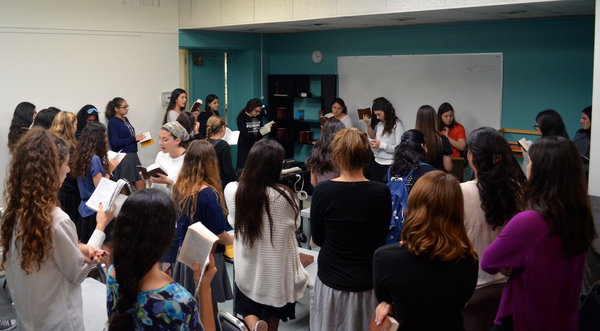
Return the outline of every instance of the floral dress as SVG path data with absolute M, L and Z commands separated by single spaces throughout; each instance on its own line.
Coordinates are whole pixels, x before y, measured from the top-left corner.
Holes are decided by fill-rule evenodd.
M 152 290 L 138 292 L 137 303 L 134 307 L 129 310 L 132 315 L 137 330 L 203 330 L 199 318 L 198 309 L 198 305 L 191 294 L 178 283 L 173 282 L 163 287 Z M 117 312 L 118 285 L 117 280 L 110 276 L 112 269 L 112 265 L 107 272 L 107 310 L 109 318 Z

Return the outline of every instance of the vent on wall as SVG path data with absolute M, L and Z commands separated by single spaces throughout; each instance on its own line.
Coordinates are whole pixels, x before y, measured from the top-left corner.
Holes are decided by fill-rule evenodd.
M 151 7 L 160 7 L 160 0 L 123 0 L 123 4 L 125 5 L 132 6 Z

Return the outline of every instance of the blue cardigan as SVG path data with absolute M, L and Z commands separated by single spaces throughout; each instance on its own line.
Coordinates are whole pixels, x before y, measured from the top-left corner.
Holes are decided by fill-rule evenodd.
M 117 152 L 121 150 L 121 152 L 128 153 L 137 152 L 137 142 L 135 139 L 135 131 L 126 117 L 122 120 L 114 116 L 109 119 L 108 124 L 108 138 L 111 149 L 112 150 Z M 131 127 L 132 131 L 131 132 L 127 124 Z

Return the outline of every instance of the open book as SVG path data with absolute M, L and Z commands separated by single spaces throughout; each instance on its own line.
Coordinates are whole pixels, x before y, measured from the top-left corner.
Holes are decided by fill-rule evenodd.
M 150 132 L 145 132 L 143 133 L 144 137 L 141 141 L 140 139 L 140 146 L 142 147 L 146 147 L 155 143 L 152 137 L 151 136 Z
M 168 176 L 167 171 L 158 163 L 154 163 L 150 165 L 145 167 L 143 166 L 137 166 L 137 168 L 141 173 L 141 174 L 144 179 L 148 179 L 153 176 L 157 176 L 160 174 L 164 174 L 162 175 Z
M 518 140 L 518 144 L 520 145 L 524 152 L 528 152 L 529 149 L 532 143 L 532 142 L 525 139 L 526 138 L 522 138 Z
M 95 211 L 98 211 L 99 204 L 102 203 L 104 210 L 109 210 L 113 208 L 118 201 L 123 202 L 124 200 L 120 195 L 121 189 L 128 183 L 121 179 L 116 182 L 106 178 L 102 177 L 98 185 L 95 189 L 91 196 L 86 203 L 87 207 Z
M 107 152 L 107 156 L 108 160 L 111 160 L 116 159 L 120 163 L 127 154 L 119 151 L 120 152 L 115 152 L 110 150 L 108 151 Z
M 399 322 L 394 318 L 390 316 L 386 316 L 382 323 L 380 325 L 376 325 L 375 320 L 375 316 L 374 316 L 371 321 L 369 325 L 369 331 L 394 331 L 398 330 L 399 326 Z
M 240 131 L 232 131 L 228 128 L 226 128 L 226 131 L 224 137 L 221 139 L 225 141 L 230 145 L 237 145 L 238 143 L 239 138 L 240 134 Z
M 178 261 L 186 265 L 192 270 L 195 261 L 199 261 L 201 265 L 201 269 L 200 280 L 205 268 L 209 261 L 209 255 L 214 249 L 215 243 L 219 238 L 214 234 L 200 222 L 196 222 L 188 227 L 184 240 L 177 257 Z

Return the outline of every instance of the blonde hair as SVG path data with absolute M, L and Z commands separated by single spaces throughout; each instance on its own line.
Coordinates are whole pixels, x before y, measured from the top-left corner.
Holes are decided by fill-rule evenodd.
M 334 166 L 341 170 L 351 170 L 363 168 L 369 163 L 370 159 L 369 143 L 366 134 L 355 128 L 346 128 L 336 133 L 330 145 L 331 151 L 331 158 Z
M 219 130 L 226 125 L 225 119 L 224 118 L 217 115 L 213 115 L 208 118 L 206 126 L 206 138 L 208 139 Z
M 462 192 L 458 181 L 453 175 L 440 171 L 432 171 L 422 176 L 413 187 L 408 198 L 408 214 L 403 228 L 401 245 L 416 255 L 426 256 L 431 260 L 448 261 L 462 258 L 466 253 L 477 260 L 477 256 L 466 233 L 464 225 L 464 208 Z
M 75 127 L 77 118 L 76 114 L 66 111 L 60 111 L 55 117 L 50 128 L 50 132 L 54 133 L 68 142 L 73 146 L 76 146 L 77 142 L 74 132 Z
M 187 148 L 183 164 L 173 190 L 173 198 L 180 212 L 185 213 L 192 219 L 196 211 L 197 201 L 197 194 L 203 184 L 211 188 L 218 197 L 223 214 L 226 215 L 227 211 L 224 200 L 221 186 L 220 175 L 216 153 L 211 143 L 205 140 L 193 140 Z

